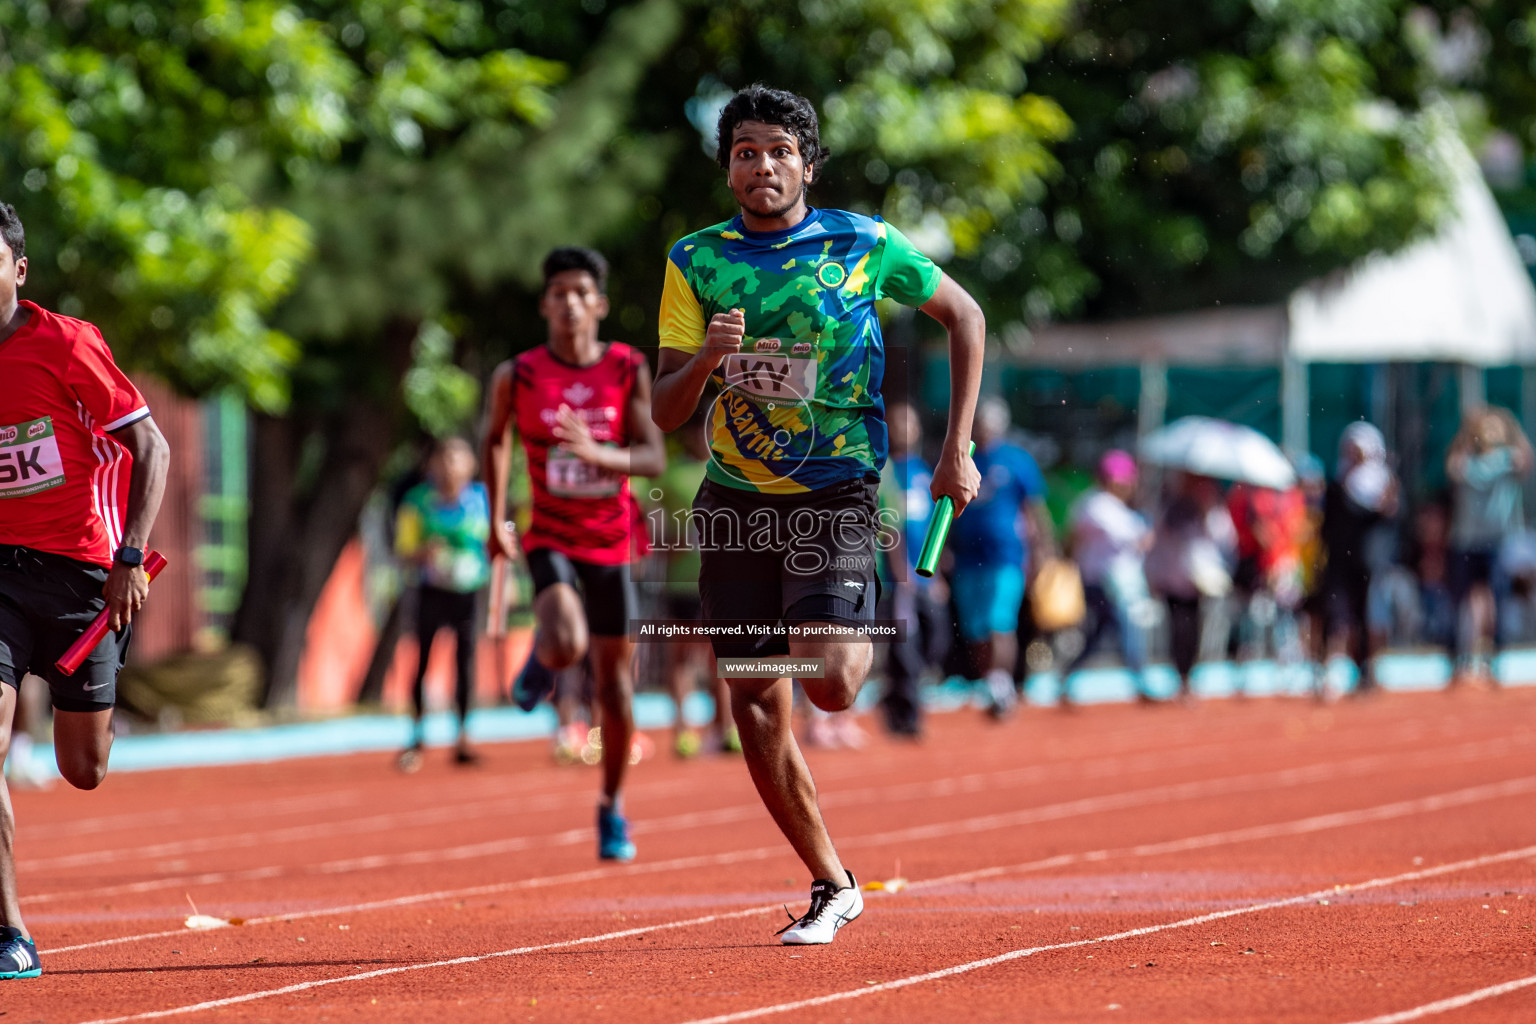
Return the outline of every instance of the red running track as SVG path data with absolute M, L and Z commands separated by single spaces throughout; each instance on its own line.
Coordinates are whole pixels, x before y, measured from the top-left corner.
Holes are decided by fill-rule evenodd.
M 762 811 L 739 760 L 647 761 L 632 773 L 629 805 L 642 857 L 633 866 L 601 866 L 591 834 L 597 772 L 551 766 L 541 743 L 489 747 L 487 768 L 456 772 L 439 751 L 418 776 L 399 777 L 384 756 L 311 759 L 255 766 L 112 776 L 99 792 L 16 793 L 24 906 L 45 958 L 41 980 L 0 983 L 0 1022 L 137 1021 L 618 1021 L 656 1024 L 710 1020 L 1267 1022 L 1536 1021 L 1536 691 L 1391 696 L 1323 708 L 1296 701 L 1227 701 L 1192 708 L 1095 707 L 1073 715 L 1039 710 L 999 726 L 968 713 L 937 716 L 922 746 L 877 741 L 868 751 L 811 753 L 827 816 L 846 860 L 865 881 L 905 876 L 906 890 L 868 894 L 867 913 L 828 948 L 783 948 L 773 937 L 786 904 L 802 909 L 809 880 Z M 201 912 L 246 922 L 210 932 L 184 929 L 189 897 Z

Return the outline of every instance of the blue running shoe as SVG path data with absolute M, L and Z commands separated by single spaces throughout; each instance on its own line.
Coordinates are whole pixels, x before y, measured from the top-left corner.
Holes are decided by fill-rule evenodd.
M 42 973 L 40 961 L 35 944 L 31 939 L 24 938 L 19 930 L 13 927 L 0 927 L 0 980 L 22 979 L 39 977 Z
M 513 685 L 512 700 L 522 711 L 531 712 L 540 702 L 554 694 L 557 675 L 539 661 L 531 650 L 528 659 Z
M 628 862 L 635 858 L 637 851 L 633 842 L 629 839 L 627 818 L 610 807 L 599 805 L 598 812 L 599 851 L 600 859 Z

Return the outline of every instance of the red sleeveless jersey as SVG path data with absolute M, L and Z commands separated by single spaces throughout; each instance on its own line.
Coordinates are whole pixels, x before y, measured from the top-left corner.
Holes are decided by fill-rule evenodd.
M 117 366 L 98 329 L 90 323 L 59 315 L 24 300 L 31 318 L 0 345 L 0 543 L 18 545 L 109 567 L 122 540 L 131 464 L 127 451 L 108 434 L 151 415 L 142 396 Z
M 626 344 L 610 342 L 597 362 L 583 368 L 563 362 L 544 345 L 518 355 L 513 363 L 512 398 L 516 427 L 527 457 L 533 496 L 531 524 L 521 541 L 524 550 L 551 549 L 581 561 L 601 565 L 624 565 L 636 559 L 639 515 L 626 476 L 600 469 L 575 457 L 552 433 L 562 404 L 586 421 L 596 441 L 625 448 L 631 442 L 630 401 L 644 356 Z

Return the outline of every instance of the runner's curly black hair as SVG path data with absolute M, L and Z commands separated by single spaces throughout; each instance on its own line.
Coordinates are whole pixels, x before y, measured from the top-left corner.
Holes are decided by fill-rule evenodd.
M 23 225 L 14 207 L 0 201 L 0 236 L 11 250 L 13 259 L 18 261 L 25 256 L 25 233 Z
M 735 128 L 744 121 L 756 121 L 781 127 L 796 137 L 805 167 L 816 170 L 832 155 L 820 141 L 818 116 L 811 102 L 800 95 L 755 83 L 736 93 L 722 109 L 717 126 L 717 163 L 728 169 Z
M 599 292 L 605 293 L 609 267 L 607 260 L 595 250 L 584 247 L 571 246 L 554 249 L 547 255 L 542 268 L 545 291 L 554 276 L 562 272 L 573 270 L 584 270 L 591 274 L 597 286 Z

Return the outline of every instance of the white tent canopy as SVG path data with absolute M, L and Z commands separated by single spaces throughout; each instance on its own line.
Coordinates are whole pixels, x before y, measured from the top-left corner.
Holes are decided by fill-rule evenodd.
M 1454 178 L 1453 214 L 1437 235 L 1394 254 L 1369 257 L 1347 272 L 1299 289 L 1289 301 L 1290 357 L 1303 362 L 1359 363 L 1441 361 L 1491 366 L 1536 363 L 1536 292 L 1500 212 L 1472 156 L 1458 138 L 1444 142 Z

